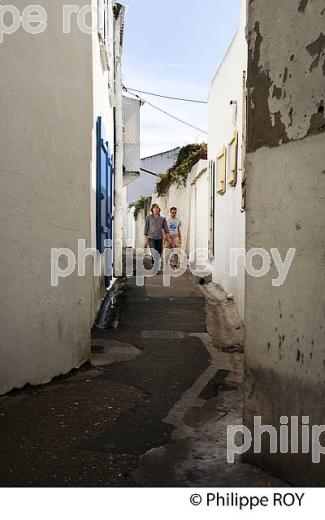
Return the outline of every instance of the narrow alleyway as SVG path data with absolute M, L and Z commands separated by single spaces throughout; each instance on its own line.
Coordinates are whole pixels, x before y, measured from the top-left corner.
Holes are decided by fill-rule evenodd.
M 233 305 L 211 284 L 201 287 L 193 281 L 191 274 L 172 280 L 171 287 L 162 287 L 162 274 L 146 280 L 145 287 L 137 287 L 133 278 L 127 280 L 119 303 L 118 326 L 95 331 L 93 335 L 93 365 L 74 372 L 43 387 L 23 389 L 0 398 L 0 486 L 196 486 L 256 486 L 283 485 L 281 481 L 256 468 L 239 462 L 230 466 L 226 460 L 226 425 L 241 423 L 241 402 L 243 347 L 243 331 Z

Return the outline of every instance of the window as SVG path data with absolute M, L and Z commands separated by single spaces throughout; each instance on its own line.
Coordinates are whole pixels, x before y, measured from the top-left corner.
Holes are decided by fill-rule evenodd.
M 229 184 L 233 187 L 235 187 L 237 183 L 237 178 L 238 156 L 238 132 L 236 131 L 235 130 L 233 138 L 229 144 Z
M 226 147 L 223 147 L 222 151 L 218 154 L 217 159 L 217 175 L 218 179 L 217 188 L 217 193 L 221 195 L 224 195 L 226 191 L 226 180 L 227 158 L 227 152 Z

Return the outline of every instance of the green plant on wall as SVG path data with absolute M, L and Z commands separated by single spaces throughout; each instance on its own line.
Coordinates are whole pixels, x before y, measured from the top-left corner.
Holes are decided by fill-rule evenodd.
M 190 144 L 181 148 L 176 162 L 174 166 L 170 168 L 167 172 L 159 175 L 159 180 L 156 186 L 158 196 L 163 196 L 167 194 L 170 186 L 175 183 L 177 187 L 185 186 L 187 179 L 187 177 L 194 165 L 201 159 L 207 159 L 207 143 L 202 143 L 200 144 Z
M 135 220 L 137 220 L 139 213 L 142 209 L 144 209 L 147 203 L 150 199 L 150 197 L 141 196 L 135 203 L 131 203 L 129 206 L 129 207 L 133 207 L 135 208 L 134 215 Z

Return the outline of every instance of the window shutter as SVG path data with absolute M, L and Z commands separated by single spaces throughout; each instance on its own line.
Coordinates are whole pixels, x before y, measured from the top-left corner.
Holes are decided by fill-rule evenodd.
M 101 254 L 108 247 L 110 251 L 108 256 L 110 265 L 112 268 L 112 244 L 105 246 L 105 240 L 112 240 L 113 236 L 113 222 L 114 218 L 112 214 L 113 202 L 113 172 L 112 161 L 108 142 L 105 138 L 104 126 L 102 121 L 102 117 L 98 117 L 97 122 L 97 196 L 96 219 L 96 247 Z M 105 278 L 106 287 L 108 285 L 112 275 L 108 275 Z
M 230 169 L 229 180 L 229 184 L 233 187 L 235 187 L 237 183 L 237 179 L 238 157 L 238 134 L 237 129 L 234 133 L 233 139 L 232 140 L 229 144 L 229 165 Z
M 218 178 L 217 193 L 221 195 L 224 195 L 226 191 L 226 180 L 227 158 L 227 152 L 226 147 L 223 147 L 222 151 L 218 154 L 217 159 L 217 174 Z

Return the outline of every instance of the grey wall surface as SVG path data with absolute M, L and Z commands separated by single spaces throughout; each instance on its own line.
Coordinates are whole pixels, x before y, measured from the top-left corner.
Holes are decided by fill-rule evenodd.
M 248 25 L 247 30 L 249 49 L 248 72 L 248 134 L 246 167 L 247 179 L 247 248 L 277 248 L 284 259 L 289 248 L 296 248 L 296 253 L 287 278 L 281 287 L 272 287 L 272 278 L 277 278 L 277 270 L 273 261 L 269 275 L 260 278 L 246 275 L 246 370 L 244 422 L 252 430 L 254 416 L 262 416 L 262 423 L 274 425 L 278 430 L 281 416 L 298 416 L 301 433 L 301 416 L 308 416 L 311 424 L 325 424 L 324 394 L 325 388 L 325 155 L 324 85 L 325 81 L 325 8 L 323 0 L 250 0 L 248 4 Z M 265 466 L 293 484 L 308 485 L 323 485 L 325 476 L 325 458 L 318 464 L 312 464 L 311 454 L 280 454 L 269 454 L 268 434 L 263 436 L 262 453 L 249 453 L 245 459 Z

